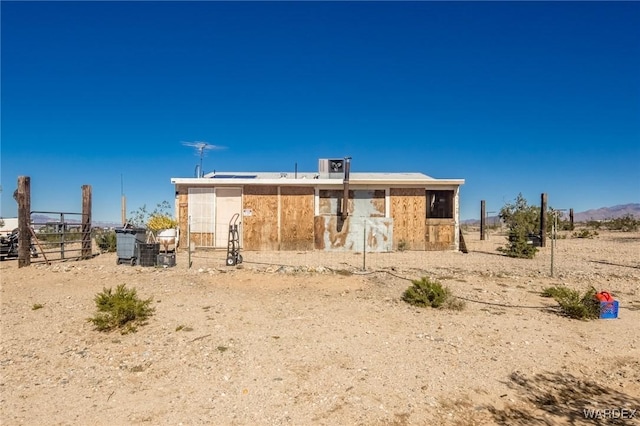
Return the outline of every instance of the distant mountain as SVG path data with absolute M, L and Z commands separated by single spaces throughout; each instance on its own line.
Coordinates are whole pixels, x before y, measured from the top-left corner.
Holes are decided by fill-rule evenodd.
M 574 222 L 585 222 L 589 220 L 593 220 L 614 219 L 630 215 L 640 219 L 640 203 L 629 203 L 631 204 L 618 205 L 611 207 L 604 207 L 596 209 L 593 209 L 577 213 L 574 212 Z
M 60 221 L 60 215 L 58 214 L 45 215 L 41 214 L 34 214 L 31 218 L 33 224 L 37 227 L 41 226 L 48 223 L 56 223 Z M 109 222 L 99 221 L 92 221 L 92 227 L 109 228 L 113 228 L 120 227 L 123 225 L 120 223 Z M 63 220 L 68 224 L 80 224 L 80 215 L 76 215 L 67 215 Z
M 640 203 L 628 203 L 630 204 L 619 205 L 608 207 L 603 207 L 596 209 L 592 209 L 582 212 L 574 212 L 574 223 L 585 222 L 591 220 L 595 220 L 614 219 L 630 215 L 640 219 Z M 480 225 L 480 219 L 469 219 L 461 222 L 462 224 L 471 225 Z M 488 218 L 487 224 L 492 224 L 500 220 L 497 216 L 492 216 Z M 568 220 L 568 212 L 564 212 L 564 217 Z

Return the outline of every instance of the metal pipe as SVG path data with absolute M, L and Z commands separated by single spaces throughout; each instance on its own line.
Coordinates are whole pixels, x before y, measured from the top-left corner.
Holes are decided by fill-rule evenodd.
M 348 209 L 349 189 L 349 185 L 350 163 L 351 157 L 344 157 L 344 177 L 343 181 L 344 187 L 343 199 L 341 217 L 344 221 L 348 215 Z

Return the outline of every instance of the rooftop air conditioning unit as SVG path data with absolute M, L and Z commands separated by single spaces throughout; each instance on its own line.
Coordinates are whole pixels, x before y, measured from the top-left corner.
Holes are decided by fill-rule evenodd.
M 319 166 L 318 170 L 321 178 L 331 178 L 340 179 L 344 178 L 344 167 L 345 159 L 319 159 Z

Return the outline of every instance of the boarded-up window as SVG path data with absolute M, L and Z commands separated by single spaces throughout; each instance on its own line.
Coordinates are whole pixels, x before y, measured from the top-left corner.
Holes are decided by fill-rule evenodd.
M 188 214 L 191 219 L 191 232 L 197 232 L 214 233 L 215 229 L 214 218 L 214 188 L 189 188 L 188 199 Z
M 347 205 L 349 215 L 365 217 L 385 217 L 385 190 L 350 190 Z M 320 215 L 339 215 L 341 211 L 344 194 L 344 190 L 319 190 L 319 211 Z
M 427 211 L 426 218 L 454 218 L 454 191 L 450 190 L 426 190 L 427 206 Z

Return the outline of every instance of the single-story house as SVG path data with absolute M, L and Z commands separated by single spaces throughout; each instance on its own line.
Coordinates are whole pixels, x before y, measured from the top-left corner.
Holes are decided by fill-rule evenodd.
M 172 178 L 171 182 L 175 185 L 175 205 L 182 245 L 188 241 L 197 247 L 228 248 L 230 234 L 229 229 L 234 222 L 238 225 L 239 245 L 245 250 L 313 250 L 346 251 L 391 251 L 400 248 L 410 250 L 459 250 L 459 191 L 464 179 L 436 179 L 420 173 L 350 173 L 350 158 L 340 159 L 320 159 L 318 172 L 288 173 L 258 172 L 215 172 L 192 178 Z

